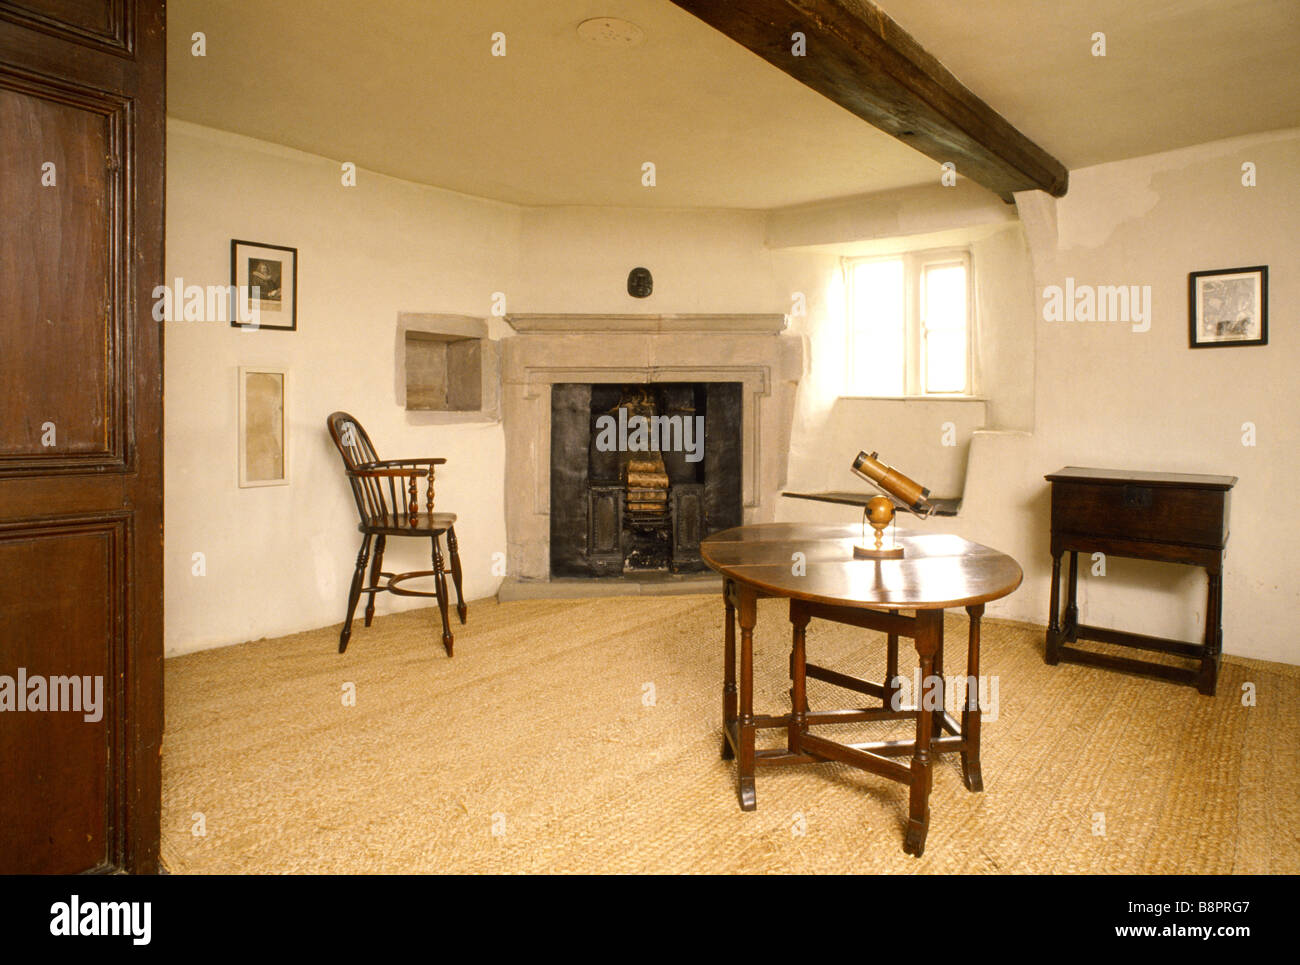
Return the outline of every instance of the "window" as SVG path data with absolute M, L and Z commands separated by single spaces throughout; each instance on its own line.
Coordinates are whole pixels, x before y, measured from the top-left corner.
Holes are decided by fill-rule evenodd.
M 844 261 L 848 306 L 847 385 L 849 394 L 880 396 L 973 395 L 970 257 L 967 250 L 917 252 L 884 257 L 851 259 Z

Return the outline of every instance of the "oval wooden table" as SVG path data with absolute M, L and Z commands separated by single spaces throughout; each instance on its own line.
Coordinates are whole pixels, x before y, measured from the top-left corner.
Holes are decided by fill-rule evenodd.
M 899 531 L 895 535 L 905 554 L 902 559 L 854 559 L 853 545 L 867 543 L 860 525 L 776 523 L 737 527 L 713 535 L 701 543 L 702 560 L 724 577 L 725 631 L 722 758 L 737 760 L 738 794 L 742 810 L 756 809 L 755 766 L 837 760 L 909 785 L 909 816 L 903 850 L 918 857 L 923 853 L 928 827 L 933 755 L 960 751 L 964 782 L 970 791 L 980 791 L 978 687 L 969 686 L 960 724 L 942 709 L 943 610 L 963 606 L 970 617 L 966 677 L 979 678 L 980 623 L 985 603 L 1011 594 L 1021 584 L 1022 570 L 1012 557 L 953 535 Z M 791 662 L 791 713 L 779 715 L 753 714 L 753 631 L 756 621 L 756 600 L 762 597 L 788 597 L 793 634 Z M 886 633 L 886 680 L 878 684 L 805 662 L 805 629 L 814 617 Z M 808 731 L 814 725 L 915 718 L 915 740 L 842 744 Z M 811 711 L 806 700 L 806 677 L 881 699 L 880 706 Z M 913 639 L 919 657 L 922 687 L 915 706 L 901 706 L 897 650 L 899 636 Z M 787 730 L 786 749 L 755 750 L 755 732 L 768 727 Z M 737 682 L 735 623 L 740 625 L 740 668 Z M 910 766 L 891 758 L 911 755 Z

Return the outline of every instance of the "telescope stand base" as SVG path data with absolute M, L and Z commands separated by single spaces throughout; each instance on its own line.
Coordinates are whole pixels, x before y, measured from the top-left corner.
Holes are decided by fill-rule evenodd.
M 904 548 L 900 546 L 889 548 L 876 549 L 856 544 L 853 549 L 855 559 L 900 559 L 904 557 Z

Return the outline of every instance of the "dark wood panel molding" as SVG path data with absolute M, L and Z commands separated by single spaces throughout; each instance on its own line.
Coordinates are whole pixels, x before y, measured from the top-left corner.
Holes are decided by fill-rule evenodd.
M 8 778 L 26 783 L 35 767 L 39 776 L 27 793 L 0 802 L 0 873 L 30 872 L 58 874 L 85 870 L 107 871 L 124 864 L 130 731 L 138 724 L 127 717 L 125 695 L 128 633 L 131 513 L 117 512 L 94 515 L 0 522 L 0 559 L 8 576 L 0 590 L 0 631 L 7 642 L 0 674 L 15 675 L 21 665 L 29 675 L 103 675 L 101 721 L 91 722 L 68 712 L 12 716 L 0 730 L 0 766 Z M 77 598 L 49 594 L 45 573 L 52 560 L 84 590 L 100 590 Z M 77 810 L 62 810 L 50 793 L 69 779 L 91 789 L 91 795 L 79 797 Z M 32 743 L 40 744 L 47 753 L 31 754 Z
M 20 26 L 27 27 L 70 42 L 122 56 L 133 57 L 135 49 L 135 31 L 134 4 L 124 0 L 102 0 L 97 4 L 83 0 L 62 4 L 48 0 L 0 0 L 0 18 Z M 93 12 L 97 6 L 103 15 L 98 25 L 84 15 L 78 22 L 72 18 L 77 14 L 87 14 Z
M 129 327 L 135 276 L 126 241 L 131 231 L 131 213 L 127 201 L 132 173 L 128 155 L 132 134 L 132 101 L 129 97 L 50 77 L 11 65 L 0 65 L 0 89 L 91 114 L 101 119 L 104 150 L 102 181 L 95 185 L 92 172 L 85 173 L 100 193 L 104 211 L 103 264 L 107 279 L 102 301 L 104 341 L 96 364 L 104 384 L 103 441 L 98 447 L 82 445 L 71 451 L 54 447 L 47 451 L 22 450 L 13 439 L 0 438 L 0 476 L 36 474 L 129 471 L 134 407 L 133 357 L 129 349 Z M 73 365 L 62 377 L 74 379 L 84 376 L 84 367 Z M 10 351 L 21 350 L 21 340 L 10 335 Z M 33 372 L 33 376 L 48 379 L 51 373 Z M 70 178 L 73 172 L 64 170 L 59 177 Z M 56 246 L 62 243 L 58 237 L 48 240 Z M 32 184 L 36 183 L 37 171 L 33 169 Z

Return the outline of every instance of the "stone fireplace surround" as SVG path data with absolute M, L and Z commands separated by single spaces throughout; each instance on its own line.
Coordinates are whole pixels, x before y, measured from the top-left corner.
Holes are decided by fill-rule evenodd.
M 802 341 L 785 333 L 785 317 L 778 314 L 585 315 L 581 314 L 527 314 L 506 316 L 518 335 L 502 339 L 502 415 L 505 438 L 507 573 L 502 599 L 513 596 L 508 586 L 550 580 L 550 450 L 551 386 L 556 383 L 740 382 L 742 386 L 742 507 L 744 523 L 771 521 L 786 473 L 796 388 L 803 371 Z

